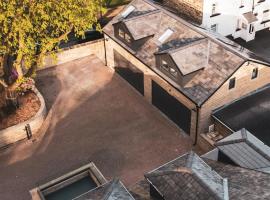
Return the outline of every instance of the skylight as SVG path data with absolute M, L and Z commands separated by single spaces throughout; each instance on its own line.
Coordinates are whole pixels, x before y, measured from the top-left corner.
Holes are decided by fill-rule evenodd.
M 135 7 L 131 5 L 121 14 L 123 18 L 125 18 L 132 13 L 135 9 Z
M 162 43 L 163 43 L 174 33 L 173 30 L 169 29 L 168 29 L 159 37 L 158 41 Z

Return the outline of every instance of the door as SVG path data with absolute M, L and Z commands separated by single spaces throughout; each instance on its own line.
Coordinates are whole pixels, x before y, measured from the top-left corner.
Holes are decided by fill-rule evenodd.
M 190 134 L 191 116 L 191 111 L 174 97 L 172 96 L 154 81 L 152 81 L 152 104 L 158 108 L 161 111 L 179 127 L 184 130 L 187 134 Z
M 141 71 L 136 67 L 132 64 L 125 58 L 117 52 L 115 50 L 114 54 L 115 60 L 115 72 L 117 73 L 124 79 L 140 93 L 143 95 L 144 95 L 144 75 L 142 71 Z

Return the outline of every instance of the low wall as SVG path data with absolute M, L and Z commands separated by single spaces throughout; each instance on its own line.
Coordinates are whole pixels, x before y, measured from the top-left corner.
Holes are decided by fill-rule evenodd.
M 104 39 L 100 39 L 96 40 L 72 46 L 67 48 L 61 49 L 61 50 L 57 55 L 57 60 L 56 60 L 49 56 L 45 59 L 45 64 L 40 69 L 48 68 L 53 66 L 58 65 L 72 61 L 78 59 L 88 56 L 92 54 L 96 55 L 99 59 L 105 63 L 105 54 L 104 43 Z
M 46 117 L 47 112 L 44 99 L 43 97 L 37 89 L 34 90 L 36 91 L 34 91 L 38 97 L 40 101 L 40 108 L 38 112 L 33 117 L 26 121 L 16 125 L 10 127 L 0 131 L 0 148 L 2 148 L 19 141 L 27 138 L 27 135 L 25 130 L 25 126 L 28 124 L 30 125 L 32 132 L 33 135 L 37 134 L 37 133 Z

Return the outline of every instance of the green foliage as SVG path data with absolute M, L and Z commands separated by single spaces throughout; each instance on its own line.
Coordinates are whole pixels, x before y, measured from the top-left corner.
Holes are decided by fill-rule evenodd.
M 31 78 L 27 77 L 24 77 L 17 79 L 16 84 L 17 82 L 17 86 L 16 89 L 15 89 L 18 95 L 23 95 L 28 92 L 31 91 L 33 91 L 35 87 L 35 81 Z
M 101 8 L 100 5 L 102 0 L 22 0 L 0 0 L 0 63 L 3 69 L 4 65 L 3 62 L 5 56 L 12 56 L 16 59 L 13 65 L 17 70 L 22 63 L 27 70 L 35 65 L 41 65 L 45 55 L 50 51 L 57 50 L 60 41 L 67 40 L 67 36 L 71 31 L 75 32 L 76 36 L 83 36 L 85 31 L 95 25 L 99 28 L 97 22 Z

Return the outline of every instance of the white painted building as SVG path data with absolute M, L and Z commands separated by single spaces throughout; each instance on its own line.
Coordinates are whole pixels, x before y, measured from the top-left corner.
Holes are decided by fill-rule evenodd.
M 261 30 L 270 28 L 270 0 L 204 0 L 203 7 L 203 13 L 202 26 L 206 28 L 219 33 L 222 35 L 227 36 L 232 35 L 234 39 L 241 38 L 248 42 L 255 39 L 256 32 Z

